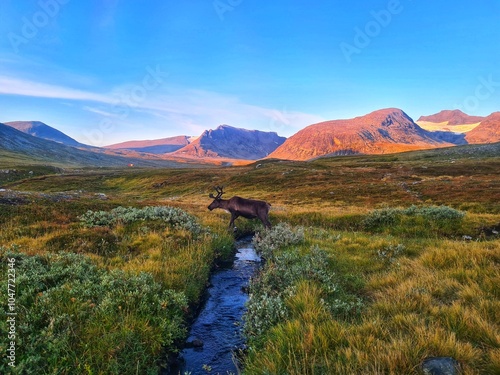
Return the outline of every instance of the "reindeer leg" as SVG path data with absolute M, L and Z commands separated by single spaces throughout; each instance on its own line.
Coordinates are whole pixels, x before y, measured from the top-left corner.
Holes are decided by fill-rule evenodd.
M 230 229 L 234 227 L 234 221 L 239 215 L 235 213 L 231 213 L 231 219 L 229 225 L 229 227 Z
M 265 228 L 269 229 L 271 228 L 271 224 L 268 218 L 268 212 L 261 212 L 263 211 L 259 212 L 258 217 L 264 226 Z
M 263 222 L 264 226 L 268 229 L 271 229 L 272 226 L 269 220 L 267 219 L 269 218 L 265 218 L 265 221 Z
M 268 216 L 263 216 L 265 217 L 259 217 L 260 221 L 261 221 L 265 228 L 269 229 L 271 228 L 271 224 L 267 217 Z

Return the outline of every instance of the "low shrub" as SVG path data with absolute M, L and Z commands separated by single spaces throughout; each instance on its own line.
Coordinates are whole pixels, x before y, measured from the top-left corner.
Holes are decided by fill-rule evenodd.
M 17 344 L 15 373 L 52 373 L 65 374 L 84 373 L 157 374 L 158 362 L 165 350 L 175 352 L 177 343 L 185 337 L 184 314 L 187 304 L 184 294 L 165 289 L 148 274 L 131 275 L 119 270 L 108 271 L 98 268 L 85 256 L 67 253 L 51 254 L 44 256 L 30 256 L 0 247 L 0 259 L 4 265 L 9 257 L 15 259 L 16 282 Z M 0 351 L 6 354 L 7 342 L 7 327 L 4 320 L 0 325 Z M 0 373 L 7 373 L 7 361 L 0 362 Z M 2 285 L 7 284 L 7 274 L 2 272 L 0 278 Z M 7 288 L 1 288 L 0 298 L 5 301 Z
M 382 209 L 374 210 L 366 216 L 362 223 L 365 229 L 372 229 L 383 226 L 389 226 L 394 224 L 398 221 L 402 214 L 402 210 L 395 208 L 384 208 Z
M 92 253 L 101 256 L 114 256 L 119 250 L 119 238 L 111 229 L 104 227 L 99 227 L 95 228 L 83 229 L 80 231 L 64 232 L 53 237 L 46 241 L 45 245 L 46 249 L 52 252 Z
M 415 234 L 419 235 L 432 232 L 445 235 L 452 234 L 465 215 L 464 212 L 445 206 L 424 206 L 418 207 L 413 205 L 406 209 L 400 208 L 385 208 L 373 211 L 367 215 L 362 222 L 362 227 L 366 230 L 377 232 L 393 229 L 398 234 Z
M 395 245 L 391 244 L 377 251 L 377 259 L 387 265 L 390 265 L 396 263 L 397 258 L 401 256 L 404 252 L 405 250 L 405 246 L 401 244 Z
M 362 304 L 358 297 L 348 296 L 343 291 L 336 279 L 334 273 L 330 271 L 328 255 L 317 247 L 313 247 L 307 255 L 301 255 L 298 250 L 294 249 L 276 254 L 269 258 L 264 268 L 257 278 L 253 279 L 250 285 L 250 296 L 247 306 L 247 312 L 245 316 L 245 325 L 244 329 L 247 336 L 256 337 L 264 333 L 277 323 L 289 317 L 290 311 L 286 303 L 287 299 L 296 294 L 296 286 L 304 280 L 318 284 L 323 294 L 323 301 L 327 309 L 334 315 L 346 315 L 360 309 Z
M 304 229 L 300 227 L 294 229 L 288 223 L 279 223 L 270 229 L 263 232 L 257 232 L 253 239 L 254 246 L 257 251 L 261 253 L 262 257 L 267 259 L 272 257 L 275 250 L 288 246 L 298 244 L 304 241 Z
M 436 221 L 447 220 L 458 220 L 462 219 L 465 215 L 464 211 L 460 211 L 444 205 L 440 206 L 426 206 L 418 207 L 413 205 L 408 208 L 401 211 L 403 214 L 409 216 L 422 216 L 430 220 Z
M 183 210 L 178 208 L 165 206 L 148 206 L 143 208 L 125 207 L 120 206 L 108 211 L 95 211 L 89 210 L 84 214 L 79 217 L 82 224 L 87 227 L 106 226 L 114 226 L 118 223 L 127 224 L 137 221 L 156 220 L 160 220 L 177 229 L 183 229 L 188 230 L 195 234 L 202 233 L 202 227 L 197 222 L 196 218 Z

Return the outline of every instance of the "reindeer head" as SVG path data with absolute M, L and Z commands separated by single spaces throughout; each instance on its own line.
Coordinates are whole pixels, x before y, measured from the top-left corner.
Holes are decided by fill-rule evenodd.
M 216 208 L 219 208 L 221 204 L 221 198 L 224 193 L 223 190 L 223 186 L 216 186 L 214 188 L 217 193 L 217 195 L 215 196 L 211 193 L 210 192 L 209 197 L 214 199 L 212 203 L 208 206 L 208 208 L 210 211 Z

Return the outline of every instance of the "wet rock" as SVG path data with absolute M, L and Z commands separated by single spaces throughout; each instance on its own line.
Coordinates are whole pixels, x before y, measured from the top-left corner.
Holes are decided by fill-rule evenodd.
M 194 340 L 187 342 L 185 346 L 187 348 L 201 348 L 204 346 L 204 342 L 202 340 L 198 339 L 194 339 Z
M 192 343 L 193 347 L 198 348 L 200 348 L 204 346 L 204 344 L 202 340 L 196 339 L 192 341 Z
M 495 237 L 499 235 L 500 231 L 500 223 L 497 224 L 492 226 L 482 226 L 480 229 L 480 231 L 481 235 L 488 237 Z
M 423 373 L 426 375 L 459 375 L 459 363 L 454 359 L 450 357 L 429 357 L 423 361 L 422 366 Z

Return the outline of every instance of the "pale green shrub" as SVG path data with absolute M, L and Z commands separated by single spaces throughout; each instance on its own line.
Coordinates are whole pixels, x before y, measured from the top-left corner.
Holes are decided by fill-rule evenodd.
M 329 261 L 327 253 L 314 246 L 308 254 L 302 255 L 295 249 L 272 256 L 267 262 L 264 269 L 257 278 L 253 279 L 250 285 L 250 296 L 247 306 L 247 312 L 245 316 L 245 333 L 249 336 L 257 336 L 262 334 L 275 324 L 287 318 L 289 314 L 286 299 L 295 293 L 297 284 L 303 280 L 314 281 L 319 285 L 325 296 L 323 301 L 329 310 L 335 314 L 345 314 L 361 307 L 361 301 L 351 296 L 347 298 L 335 278 L 335 274 L 330 271 Z
M 398 208 L 386 208 L 375 210 L 368 214 L 361 223 L 365 229 L 374 229 L 382 227 L 393 226 L 401 223 L 405 217 L 420 217 L 430 223 L 451 222 L 458 222 L 464 217 L 465 213 L 447 206 L 423 206 L 419 207 L 413 205 L 406 209 Z
M 109 211 L 94 211 L 90 210 L 83 214 L 79 218 L 83 225 L 87 227 L 106 226 L 114 226 L 119 223 L 126 224 L 137 221 L 156 220 L 160 220 L 177 229 L 184 229 L 190 231 L 195 234 L 202 233 L 202 227 L 197 223 L 196 218 L 183 210 L 178 208 L 165 206 L 148 206 L 143 208 L 125 207 L 120 206 Z
M 267 259 L 271 257 L 274 251 L 278 249 L 286 246 L 299 244 L 304 241 L 304 229 L 300 227 L 294 229 L 288 223 L 279 223 L 270 229 L 260 233 L 256 233 L 253 239 L 253 243 L 256 250 L 261 253 L 262 257 Z
M 172 353 L 176 351 L 178 342 L 185 337 L 184 313 L 187 308 L 187 299 L 184 294 L 165 288 L 153 279 L 152 275 L 144 273 L 136 275 L 117 270 L 108 271 L 97 267 L 85 256 L 68 253 L 51 254 L 44 256 L 31 256 L 12 251 L 17 248 L 0 248 L 0 260 L 4 265 L 10 257 L 15 259 L 16 280 L 17 332 L 19 349 L 16 359 L 16 374 L 63 374 L 84 373 L 157 374 L 158 368 L 156 362 L 165 351 Z M 6 325 L 0 323 L 0 348 L 6 348 L 7 338 Z M 0 366 L 0 373 L 7 373 L 9 369 L 5 360 Z M 1 273 L 0 280 L 3 285 L 7 285 L 7 273 Z M 6 301 L 7 288 L 1 288 L 0 297 Z
M 395 263 L 397 258 L 404 254 L 405 248 L 405 246 L 401 244 L 396 244 L 398 245 L 389 245 L 377 251 L 377 259 L 388 265 Z

